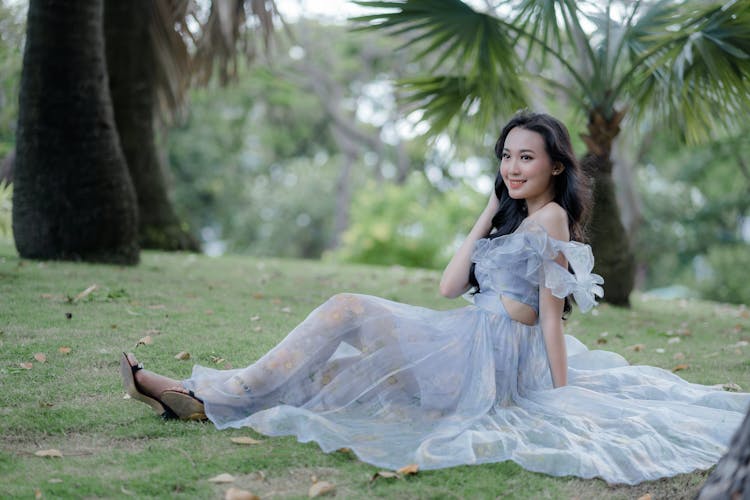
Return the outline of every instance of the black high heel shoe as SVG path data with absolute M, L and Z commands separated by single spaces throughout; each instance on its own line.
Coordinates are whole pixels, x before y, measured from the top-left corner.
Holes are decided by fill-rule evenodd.
M 142 363 L 131 364 L 128 354 L 123 352 L 120 365 L 124 389 L 130 397 L 148 405 L 160 416 L 165 419 L 196 420 L 206 420 L 205 409 L 202 401 L 197 398 L 192 391 L 187 393 L 176 390 L 166 390 L 162 392 L 159 399 L 146 395 L 141 391 L 135 378 L 135 373 L 143 368 Z

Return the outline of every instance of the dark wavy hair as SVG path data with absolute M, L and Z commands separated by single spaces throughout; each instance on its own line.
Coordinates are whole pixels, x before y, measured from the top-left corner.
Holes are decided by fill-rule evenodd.
M 554 190 L 554 200 L 567 212 L 571 240 L 586 241 L 585 232 L 585 225 L 588 220 L 592 203 L 590 179 L 583 171 L 575 156 L 567 128 L 557 119 L 547 114 L 523 111 L 516 114 L 504 127 L 495 145 L 495 156 L 501 161 L 505 141 L 510 131 L 515 128 L 521 128 L 538 133 L 544 139 L 545 149 L 553 164 L 559 163 L 565 167 L 560 174 L 553 176 Z M 528 214 L 525 199 L 511 199 L 499 169 L 495 181 L 495 191 L 500 203 L 499 208 L 492 220 L 492 228 L 488 237 L 494 238 L 511 233 L 517 229 Z M 469 280 L 471 285 L 475 287 L 475 292 L 480 291 L 472 263 Z M 564 317 L 571 311 L 569 299 L 565 298 Z

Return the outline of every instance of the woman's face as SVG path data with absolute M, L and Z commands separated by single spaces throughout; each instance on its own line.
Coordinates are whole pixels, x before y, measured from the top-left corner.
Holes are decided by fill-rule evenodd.
M 502 153 L 500 171 L 503 180 L 512 199 L 525 199 L 530 213 L 539 208 L 554 198 L 553 171 L 552 161 L 546 151 L 543 137 L 538 132 L 516 127 L 511 130 L 506 137 Z

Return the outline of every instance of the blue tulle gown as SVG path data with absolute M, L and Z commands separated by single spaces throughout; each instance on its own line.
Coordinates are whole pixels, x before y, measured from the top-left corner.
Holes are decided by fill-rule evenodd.
M 650 366 L 631 366 L 616 353 L 588 349 L 574 338 L 566 335 L 569 386 L 553 389 L 541 328 L 518 323 L 509 317 L 499 299 L 501 294 L 538 308 L 539 286 L 549 287 L 558 298 L 573 294 L 581 310 L 592 307 L 602 279 L 591 273 L 594 261 L 588 245 L 554 240 L 537 224 L 525 221 L 514 234 L 478 241 L 473 256 L 481 292 L 473 296 L 474 305 L 447 311 L 436 311 L 365 295 L 338 294 L 316 309 L 278 345 L 252 365 L 242 369 L 217 370 L 197 365 L 184 385 L 204 401 L 208 418 L 219 428 L 248 426 L 265 435 L 295 435 L 301 442 L 316 441 L 325 452 L 348 447 L 363 461 L 392 470 L 414 462 L 424 469 L 513 460 L 527 469 L 557 476 L 599 477 L 609 482 L 630 484 L 710 467 L 719 460 L 750 404 L 750 394 L 726 392 L 716 388 L 689 383 L 668 371 Z M 576 274 L 553 261 L 562 251 Z

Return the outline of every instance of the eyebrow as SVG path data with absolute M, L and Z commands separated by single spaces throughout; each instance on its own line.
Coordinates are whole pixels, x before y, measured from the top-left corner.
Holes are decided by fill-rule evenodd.
M 535 151 L 530 149 L 522 149 L 518 151 L 521 153 L 527 152 L 530 153 L 535 153 Z M 508 151 L 510 151 L 510 149 L 506 147 L 504 147 L 503 150 L 503 152 Z

